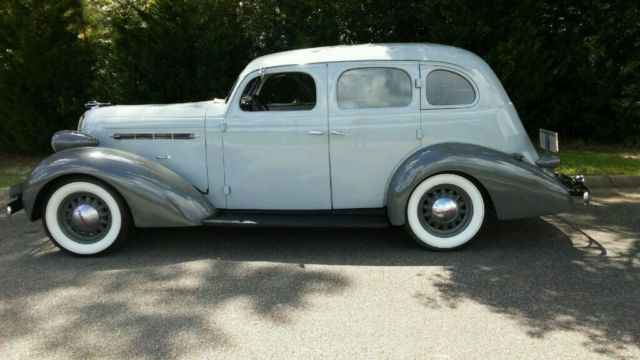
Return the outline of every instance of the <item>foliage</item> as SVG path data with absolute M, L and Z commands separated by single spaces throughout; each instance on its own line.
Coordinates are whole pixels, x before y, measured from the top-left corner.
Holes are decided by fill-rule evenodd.
M 81 113 L 82 105 L 88 96 L 87 90 L 91 85 L 92 78 L 93 48 L 86 37 L 84 17 L 80 0 L 39 1 L 35 0 L 4 0 L 0 6 L 0 150 L 14 152 L 41 151 L 47 148 L 52 134 L 56 130 L 63 128 L 74 128 Z
M 201 100 L 224 96 L 240 71 L 254 56 L 303 47 L 373 42 L 432 42 L 449 44 L 469 49 L 485 59 L 501 79 L 528 130 L 534 134 L 538 127 L 553 129 L 568 137 L 588 141 L 640 144 L 640 3 L 620 0 L 485 0 L 430 0 L 426 1 L 348 0 L 337 2 L 322 0 L 173 0 L 6 0 L 0 7 L 0 137 L 0 150 L 41 151 L 46 149 L 49 137 L 54 130 L 73 127 L 85 101 L 93 98 L 120 103 L 157 103 Z
M 224 96 L 245 63 L 251 56 L 244 32 L 240 31 L 242 24 L 234 1 L 160 1 L 149 3 L 119 3 L 108 10 L 110 31 L 106 33 L 105 46 L 101 53 L 104 70 L 98 80 L 99 87 L 96 92 L 102 98 L 121 103 L 180 102 L 209 99 L 216 95 Z

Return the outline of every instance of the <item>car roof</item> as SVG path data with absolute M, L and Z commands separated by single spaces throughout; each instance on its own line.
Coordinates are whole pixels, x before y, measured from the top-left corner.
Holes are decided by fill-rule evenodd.
M 281 52 L 267 55 L 257 58 L 247 65 L 243 73 L 247 73 L 264 68 L 279 66 L 334 62 L 395 60 L 402 61 L 433 61 L 451 63 L 465 67 L 471 63 L 483 62 L 478 56 L 469 51 L 459 48 L 445 45 L 425 43 L 395 43 L 393 44 L 371 44 L 345 45 L 310 48 Z

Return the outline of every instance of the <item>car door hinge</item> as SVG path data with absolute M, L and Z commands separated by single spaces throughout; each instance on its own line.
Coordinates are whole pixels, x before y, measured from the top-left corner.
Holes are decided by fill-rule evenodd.
M 227 196 L 231 194 L 231 190 L 230 186 L 225 185 L 223 188 L 223 192 L 225 196 Z
M 220 125 L 221 132 L 225 132 L 226 131 L 228 127 L 227 122 L 221 122 Z
M 417 129 L 416 132 L 416 138 L 418 139 L 422 139 L 423 137 L 423 133 L 422 129 Z
M 415 87 L 417 88 L 421 88 L 421 79 L 417 78 L 415 80 Z

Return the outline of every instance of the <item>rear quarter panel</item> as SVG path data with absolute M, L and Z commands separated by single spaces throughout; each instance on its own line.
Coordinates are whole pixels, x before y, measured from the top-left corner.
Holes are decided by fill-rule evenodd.
M 495 208 L 497 217 L 502 220 L 525 218 L 558 213 L 568 210 L 572 204 L 572 199 L 567 189 L 557 180 L 553 174 L 532 164 L 525 160 L 520 161 L 502 152 L 472 144 L 452 143 L 441 143 L 419 150 L 408 158 L 399 168 L 390 182 L 387 194 L 388 215 L 392 224 L 401 226 L 406 221 L 406 204 L 414 188 L 425 179 L 438 173 L 457 173 L 469 178 L 482 188 Z

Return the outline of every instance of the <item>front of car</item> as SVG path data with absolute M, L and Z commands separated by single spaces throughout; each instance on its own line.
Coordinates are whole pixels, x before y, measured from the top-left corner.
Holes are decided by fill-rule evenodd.
M 132 226 L 145 227 L 171 227 L 200 226 L 203 220 L 217 211 L 207 197 L 208 185 L 205 123 L 207 115 L 219 117 L 226 111 L 225 101 L 211 100 L 184 104 L 113 106 L 92 101 L 86 105 L 88 109 L 79 120 L 77 130 L 61 130 L 52 136 L 51 145 L 54 152 L 35 167 L 23 184 L 11 187 L 6 211 L 9 216 L 23 209 L 31 222 L 42 218 L 44 229 L 54 244 L 64 251 L 81 257 L 100 254 L 123 242 Z

